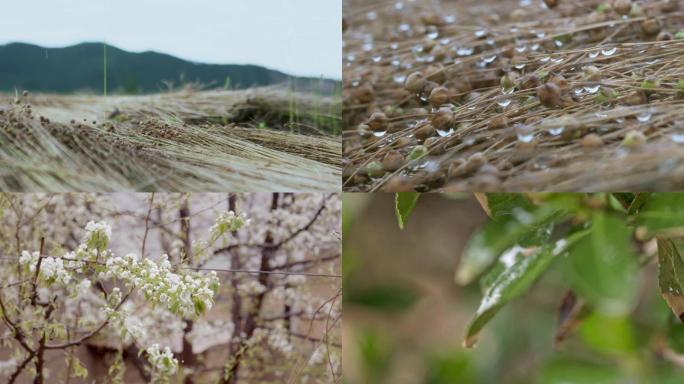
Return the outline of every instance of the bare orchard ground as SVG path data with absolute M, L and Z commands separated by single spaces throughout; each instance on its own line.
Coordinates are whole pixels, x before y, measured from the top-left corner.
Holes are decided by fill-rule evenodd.
M 632 0 L 463 1 L 453 2 L 422 0 L 411 2 L 346 0 L 345 8 L 344 100 L 344 191 L 452 190 L 569 191 L 642 190 L 675 190 L 684 187 L 684 17 L 684 0 Z
M 0 189 L 8 191 L 110 191 L 133 190 L 214 191 L 338 191 L 341 174 L 341 141 L 339 137 L 339 101 L 334 98 L 292 93 L 279 88 L 263 88 L 244 91 L 199 91 L 188 89 L 176 92 L 139 96 L 94 96 L 86 95 L 64 96 L 39 94 L 0 96 Z

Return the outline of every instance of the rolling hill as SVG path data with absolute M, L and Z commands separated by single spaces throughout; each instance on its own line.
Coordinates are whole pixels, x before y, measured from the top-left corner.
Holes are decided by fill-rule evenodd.
M 139 53 L 128 52 L 108 45 L 106 50 L 107 54 L 107 87 L 109 92 L 132 94 L 158 92 L 171 86 L 177 87 L 189 82 L 198 82 L 210 88 L 222 88 L 227 86 L 238 89 L 292 82 L 294 88 L 299 91 L 314 91 L 324 94 L 331 94 L 338 86 L 340 82 L 313 78 L 291 77 L 281 72 L 254 65 L 222 65 L 195 63 L 164 54 L 150 51 Z M 0 91 L 26 90 L 38 92 L 70 93 L 83 91 L 101 93 L 104 87 L 103 43 L 85 43 L 63 48 L 48 48 L 22 43 L 12 43 L 0 46 Z

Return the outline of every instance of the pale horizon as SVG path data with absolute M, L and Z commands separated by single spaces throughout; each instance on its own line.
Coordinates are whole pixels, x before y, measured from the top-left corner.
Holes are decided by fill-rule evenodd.
M 154 51 L 198 63 L 256 65 L 298 76 L 341 79 L 341 53 L 342 47 L 341 20 L 341 0 L 230 0 L 219 2 L 212 0 L 197 0 L 191 4 L 176 0 L 152 0 L 146 1 L 120 0 L 115 3 L 95 2 L 87 0 L 55 0 L 48 2 L 37 0 L 7 3 L 0 14 L 0 44 L 25 43 L 50 48 L 61 48 L 89 42 L 104 43 L 131 52 Z

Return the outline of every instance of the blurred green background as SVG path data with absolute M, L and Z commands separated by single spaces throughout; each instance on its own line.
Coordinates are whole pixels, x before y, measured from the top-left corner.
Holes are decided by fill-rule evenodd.
M 652 262 L 645 267 L 639 289 L 639 304 L 629 317 L 608 318 L 591 315 L 559 346 L 554 346 L 559 306 L 568 288 L 557 265 L 553 265 L 528 294 L 504 307 L 485 328 L 476 347 L 472 350 L 462 347 L 464 333 L 468 322 L 478 307 L 482 294 L 477 282 L 462 288 L 454 283 L 454 273 L 464 246 L 471 235 L 487 221 L 487 216 L 471 194 L 453 195 L 423 194 L 402 232 L 398 227 L 394 211 L 394 194 L 373 194 L 344 194 L 343 225 L 344 301 L 343 344 L 344 383 L 429 383 L 684 383 L 684 357 L 664 348 L 665 332 L 684 341 L 684 325 L 673 322 L 671 313 L 659 294 L 656 276 L 656 264 Z M 656 251 L 652 243 L 639 250 L 646 255 Z

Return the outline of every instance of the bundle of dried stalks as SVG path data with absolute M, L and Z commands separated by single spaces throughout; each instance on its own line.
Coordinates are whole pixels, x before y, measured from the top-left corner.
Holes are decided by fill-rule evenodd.
M 341 176 L 341 141 L 337 135 L 339 124 L 339 103 L 332 98 L 320 98 L 312 95 L 292 94 L 277 87 L 244 91 L 199 91 L 190 90 L 146 96 L 82 96 L 32 95 L 4 96 L 5 103 L 0 103 L 0 189 L 7 191 L 111 191 L 134 190 L 208 191 L 336 190 Z
M 349 191 L 454 190 L 518 190 L 571 191 L 646 189 L 677 189 L 684 186 L 684 29 L 684 3 L 676 0 L 644 1 L 617 0 L 543 1 L 379 1 L 371 3 L 349 0 L 345 7 L 344 97 L 343 101 L 344 189 Z

